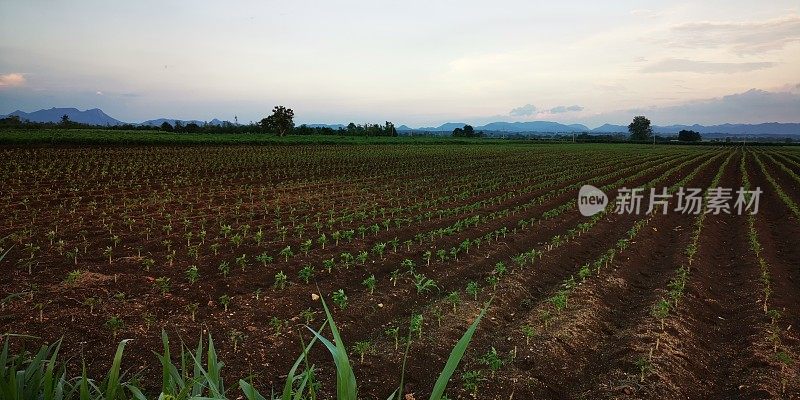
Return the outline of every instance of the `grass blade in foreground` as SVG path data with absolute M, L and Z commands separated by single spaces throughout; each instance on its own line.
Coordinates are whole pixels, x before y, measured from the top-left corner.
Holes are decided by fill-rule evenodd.
M 303 353 L 301 355 L 295 362 L 288 374 L 287 377 L 282 396 L 282 400 L 288 400 L 292 398 L 292 387 L 294 380 L 296 371 L 299 366 L 306 358 L 308 353 L 313 346 L 317 339 L 316 335 L 308 345 L 304 347 Z M 317 332 L 321 332 L 327 324 L 326 320 Z M 302 393 L 303 387 L 297 391 Z
M 480 321 L 488 309 L 491 302 L 490 300 L 453 349 L 446 363 L 435 384 L 429 400 L 440 400 L 443 395 L 449 381 L 465 352 Z
M 329 309 L 326 304 L 323 296 L 320 296 L 332 333 L 334 339 L 336 343 L 335 345 L 323 337 L 317 332 L 310 328 L 308 329 L 324 344 L 331 354 L 334 359 L 337 371 L 337 400 L 357 400 L 357 386 L 355 377 L 347 355 L 346 349 L 344 345 Z
M 394 400 L 395 398 L 398 400 L 402 400 L 403 394 L 404 383 L 406 366 L 407 364 L 408 355 L 411 343 L 410 338 L 406 343 L 401 371 L 400 383 L 397 389 L 389 396 L 388 400 Z

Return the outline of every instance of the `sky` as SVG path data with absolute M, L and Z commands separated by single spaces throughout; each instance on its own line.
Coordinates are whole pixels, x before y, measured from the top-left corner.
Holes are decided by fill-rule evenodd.
M 796 1 L 547 1 L 254 1 L 80 1 L 0 0 L 0 114 L 54 107 L 99 108 L 119 120 L 134 122 L 163 117 L 184 119 L 258 121 L 279 104 L 294 109 L 297 123 L 392 122 L 417 127 L 459 121 L 479 125 L 487 122 L 544 120 L 597 126 L 604 123 L 627 124 L 634 115 L 645 114 L 656 124 L 800 122 L 800 3 Z

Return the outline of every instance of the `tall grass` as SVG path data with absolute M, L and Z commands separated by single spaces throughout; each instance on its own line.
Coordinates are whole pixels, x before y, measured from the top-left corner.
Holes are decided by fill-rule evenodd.
M 193 351 L 182 343 L 177 361 L 173 360 L 168 335 L 162 330 L 163 353 L 154 352 L 161 365 L 162 372 L 161 393 L 156 397 L 147 397 L 138 383 L 138 376 L 129 376 L 121 371 L 122 356 L 128 340 L 124 340 L 119 343 L 110 369 L 105 377 L 100 381 L 88 378 L 85 365 L 79 377 L 68 378 L 65 365 L 57 359 L 62 342 L 42 346 L 36 353 L 21 351 L 17 355 L 10 352 L 10 343 L 13 338 L 33 338 L 29 336 L 7 334 L 2 336 L 4 341 L 0 359 L 0 400 L 28 400 L 32 399 L 53 400 L 144 400 L 151 398 L 163 400 L 214 399 L 227 399 L 228 395 L 221 374 L 224 363 L 218 359 L 213 340 L 209 334 L 206 346 L 202 337 Z M 249 400 L 301 400 L 308 393 L 314 398 L 313 365 L 309 365 L 308 354 L 317 341 L 323 344 L 333 358 L 336 369 L 336 394 L 338 400 L 357 400 L 358 384 L 338 328 L 325 301 L 321 298 L 327 319 L 318 330 L 309 328 L 314 338 L 307 344 L 303 343 L 302 351 L 287 374 L 286 381 L 280 394 L 262 395 L 248 379 L 240 379 L 238 383 L 242 394 Z M 443 398 L 448 383 L 464 355 L 478 325 L 488 309 L 488 303 L 454 347 L 431 392 L 430 400 L 439 400 Z M 398 388 L 393 391 L 387 400 L 399 400 L 404 397 L 402 392 L 407 358 L 411 342 L 410 338 L 406 346 Z M 327 327 L 330 331 L 333 342 L 322 335 Z M 297 373 L 301 365 L 306 369 L 301 373 Z
M 3 349 L 0 353 L 0 398 L 7 400 L 29 400 L 33 399 L 54 400 L 76 399 L 85 400 L 109 400 L 146 399 L 142 392 L 132 383 L 124 379 L 124 375 L 121 371 L 121 362 L 124 348 L 128 340 L 123 340 L 118 346 L 109 372 L 102 380 L 98 381 L 88 378 L 84 367 L 81 377 L 68 379 L 64 365 L 56 361 L 61 344 L 60 341 L 50 345 L 44 345 L 34 354 L 26 353 L 11 355 L 9 349 L 10 338 L 20 335 L 4 335 Z

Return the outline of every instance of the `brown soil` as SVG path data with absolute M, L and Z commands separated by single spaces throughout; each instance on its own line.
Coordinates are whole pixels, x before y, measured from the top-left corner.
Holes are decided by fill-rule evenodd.
M 656 186 L 670 186 L 725 149 L 673 147 L 635 154 L 623 147 L 570 153 L 571 161 L 541 146 L 475 149 L 471 147 L 369 148 L 352 154 L 352 148 L 301 146 L 285 150 L 296 157 L 283 157 L 272 148 L 213 148 L 205 157 L 195 149 L 5 149 L 16 157 L 1 176 L 10 182 L 0 201 L 10 217 L 0 224 L 0 235 L 22 235 L 1 267 L 0 298 L 7 298 L 0 316 L 0 331 L 41 336 L 12 342 L 17 349 L 63 338 L 62 351 L 75 375 L 82 361 L 97 376 L 109 367 L 117 341 L 131 337 L 122 363 L 129 372 L 141 373 L 148 390 L 157 391 L 160 372 L 153 351 L 160 351 L 160 329 L 167 329 L 177 347 L 180 338 L 192 347 L 200 335 L 213 335 L 228 386 L 234 393 L 237 379 L 251 376 L 263 393 L 279 386 L 300 350 L 298 334 L 308 338 L 300 312 L 312 309 L 316 326 L 322 322 L 320 301 L 311 300 L 312 293 L 323 293 L 348 344 L 370 339 L 376 349 L 361 362 L 351 353 L 362 398 L 385 398 L 398 383 L 402 352 L 383 331 L 398 325 L 403 336 L 411 313 L 424 314 L 423 338 L 412 342 L 405 389 L 417 398 L 426 397 L 452 347 L 489 298 L 494 300 L 449 388 L 450 398 L 468 398 L 459 375 L 468 370 L 490 371 L 477 360 L 492 347 L 512 361 L 480 385 L 479 398 L 800 398 L 800 386 L 794 380 L 782 393 L 780 370 L 766 337 L 770 322 L 763 312 L 759 264 L 749 247 L 747 217 L 719 215 L 706 218 L 685 296 L 666 321 L 665 332 L 650 312 L 679 266 L 686 263 L 685 253 L 694 225 L 694 216 L 671 213 L 652 217 L 627 250 L 572 291 L 568 307 L 543 325 L 540 312 L 553 309 L 548 301 L 579 268 L 615 246 L 641 216 L 608 214 L 587 232 L 547 251 L 551 237 L 567 234 L 585 219 L 573 207 L 552 219 L 542 214 L 575 199 L 575 185 L 587 179 L 599 187 L 640 171 L 591 180 L 626 167 L 630 158 L 648 172 L 623 184 L 629 188 L 644 184 L 685 160 L 694 160 Z M 800 226 L 776 194 L 750 155 L 745 161 L 752 185 L 764 188 L 756 226 L 772 278 L 771 307 L 780 310 L 783 344 L 795 360 L 787 375 L 797 378 L 800 319 Z M 366 217 L 336 223 L 337 230 L 379 224 L 380 232 L 334 244 L 332 238 L 324 249 L 316 242 L 307 256 L 298 251 L 301 240 L 318 238 L 313 222 L 327 219 L 329 209 L 367 213 Z M 380 257 L 370 252 L 368 263 L 324 272 L 321 261 L 395 239 L 401 244 Z M 417 262 L 417 271 L 436 281 L 439 290 L 418 294 L 407 274 L 394 287 L 389 278 L 405 258 Z M 218 220 L 234 226 L 251 225 L 250 235 L 261 225 L 269 236 L 260 247 L 251 240 L 239 247 L 220 237 Z M 448 249 L 504 227 L 508 232 L 443 262 L 436 260 L 435 250 Z M 321 345 L 311 353 L 325 396 L 331 396 L 334 368 Z M 208 236 L 197 260 L 187 256 L 184 217 L 195 233 L 204 219 Z M 418 243 L 414 235 L 447 227 L 476 214 L 485 219 L 478 225 Z M 800 187 L 774 163 L 762 156 L 771 174 L 795 201 L 800 201 Z M 721 187 L 740 187 L 739 150 L 722 175 Z M 685 186 L 706 187 L 726 156 L 718 157 Z M 517 267 L 510 257 L 535 248 L 545 254 L 531 266 Z M 494 291 L 484 281 L 499 261 L 511 270 Z M 658 339 L 659 346 L 642 383 L 636 363 Z M 440 217 L 435 213 L 491 199 L 512 191 L 514 195 Z M 72 176 L 57 168 L 44 172 L 34 168 L 49 163 L 65 169 L 69 159 L 81 160 Z M 342 310 L 332 304 L 330 294 L 340 288 L 348 294 L 348 307 Z M 301 283 L 297 273 L 306 263 L 317 267 L 312 283 Z M 476 281 L 483 288 L 476 302 L 463 291 L 467 282 Z M 284 291 L 272 288 L 276 272 L 285 271 L 290 281 Z M 392 213 L 414 221 L 387 228 L 381 224 Z M 109 229 L 121 238 L 110 263 L 104 249 L 111 244 Z M 198 265 L 201 280 L 192 285 L 185 280 L 187 266 Z M 103 324 L 113 315 L 125 321 L 116 336 Z M 276 215 L 289 230 L 288 240 L 281 240 L 275 233 Z M 454 312 L 444 297 L 458 290 L 463 301 Z M 361 282 L 371 274 L 378 280 L 376 291 L 370 295 Z M 264 267 L 253 258 L 265 250 L 276 259 Z M 158 277 L 170 278 L 170 291 L 162 294 L 155 285 Z M 297 255 L 287 262 L 277 252 L 289 244 Z M 172 266 L 166 259 L 165 239 L 177 250 Z M 216 268 L 223 260 L 231 263 L 231 273 L 226 279 Z M 242 271 L 233 260 L 246 253 L 251 263 Z M 521 331 L 528 324 L 538 332 L 528 343 Z M 242 331 L 243 340 L 234 351 L 231 330 Z M 303 222 L 306 228 L 302 239 L 293 234 L 292 226 Z M 270 322 L 274 317 L 287 322 L 278 335 Z M 143 256 L 157 260 L 150 272 L 142 269 Z M 233 299 L 226 312 L 218 301 L 223 293 Z M 435 252 L 429 267 L 420 259 L 424 250 Z M 82 270 L 75 282 L 64 282 L 69 271 Z M 24 245 L 34 243 L 41 248 L 30 258 Z M 80 248 L 77 265 L 64 252 Z M 116 160 L 139 169 L 110 168 Z M 199 303 L 194 322 L 186 306 Z M 219 255 L 212 255 L 210 243 L 220 243 Z M 533 189 L 527 187 L 553 179 L 552 184 Z M 52 246 L 46 232 L 58 229 Z M 164 232 L 169 214 L 174 231 Z M 535 223 L 523 228 L 517 222 L 532 219 Z M 99 302 L 90 312 L 87 297 Z M 130 229 L 123 218 L 133 216 Z M 414 240 L 409 250 L 402 241 Z M 153 165 L 137 163 L 138 156 Z M 59 250 L 60 237 L 68 242 Z

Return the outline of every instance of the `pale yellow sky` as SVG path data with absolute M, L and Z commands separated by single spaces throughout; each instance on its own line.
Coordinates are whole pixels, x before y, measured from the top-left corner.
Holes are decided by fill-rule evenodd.
M 3 0 L 0 7 L 0 113 L 54 107 L 100 108 L 120 120 L 135 121 L 160 117 L 208 120 L 215 117 L 222 119 L 259 120 L 276 103 L 294 108 L 299 121 L 332 123 L 392 121 L 413 126 L 437 125 L 446 121 L 478 123 L 493 121 L 553 120 L 594 125 L 625 122 L 634 110 L 649 110 L 659 123 L 800 122 L 800 15 L 797 1 L 745 2 L 741 1 L 674 2 L 670 1 L 605 2 L 455 1 L 348 1 L 332 2 L 194 1 L 80 2 Z

